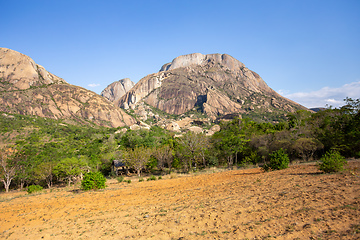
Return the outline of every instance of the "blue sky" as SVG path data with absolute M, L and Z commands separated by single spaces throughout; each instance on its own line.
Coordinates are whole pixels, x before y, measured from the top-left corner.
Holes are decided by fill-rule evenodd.
M 197 52 L 204 54 L 217 53 L 226 53 L 234 57 L 259 74 L 269 86 L 283 95 L 308 107 L 321 107 L 328 104 L 336 107 L 342 105 L 344 97 L 360 98 L 360 0 L 301 0 L 271 1 L 267 0 L 207 1 L 196 0 L 166 1 L 120 1 L 64 0 L 58 1 L 22 0 L 16 1 L 0 0 L 0 46 L 18 51 L 29 56 L 49 71 L 71 83 L 99 93 L 109 84 L 117 80 L 127 77 L 136 82 L 148 74 L 156 72 L 165 64 L 177 56 Z

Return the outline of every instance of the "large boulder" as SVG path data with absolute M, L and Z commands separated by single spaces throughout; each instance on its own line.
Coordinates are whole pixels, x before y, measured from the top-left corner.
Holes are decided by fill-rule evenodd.
M 135 84 L 128 78 L 125 78 L 118 81 L 114 82 L 109 85 L 102 91 L 100 95 L 106 98 L 110 101 L 112 102 L 117 100 L 119 99 L 129 91 Z

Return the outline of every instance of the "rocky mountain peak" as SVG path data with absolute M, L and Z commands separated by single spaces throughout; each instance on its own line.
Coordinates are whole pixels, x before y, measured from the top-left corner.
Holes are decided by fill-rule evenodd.
M 61 78 L 56 76 L 45 70 L 45 68 L 37 64 L 29 57 L 16 51 L 10 49 L 4 48 L 0 48 L 0 77 L 1 81 L 5 81 L 7 84 L 2 86 L 2 90 L 16 90 L 18 89 L 23 90 L 32 87 L 51 84 L 56 83 L 66 83 L 66 81 Z
M 200 53 L 195 53 L 177 57 L 170 63 L 164 64 L 158 73 L 151 74 L 143 78 L 128 92 L 115 103 L 118 107 L 136 109 L 137 105 L 144 103 L 154 108 L 159 109 L 168 114 L 181 116 L 190 112 L 199 111 L 213 120 L 225 115 L 238 114 L 252 116 L 258 118 L 262 116 L 264 121 L 268 116 L 275 120 L 278 116 L 283 116 L 287 112 L 293 112 L 300 109 L 307 109 L 302 106 L 291 101 L 281 96 L 271 89 L 259 75 L 253 71 L 245 67 L 245 65 L 231 56 L 226 54 L 210 54 L 204 55 Z
M 210 54 L 204 55 L 200 53 L 192 53 L 194 54 L 183 55 L 176 58 L 170 63 L 164 64 L 160 70 L 161 71 L 167 71 L 183 67 L 188 67 L 192 65 L 198 65 L 213 64 L 218 64 L 227 68 L 230 70 L 234 71 L 238 71 L 245 67 L 245 65 L 236 59 L 231 56 L 227 54 Z
M 100 95 L 106 98 L 110 101 L 112 102 L 117 100 L 127 93 L 135 84 L 128 78 L 125 78 L 118 81 L 114 82 L 109 85 L 102 91 Z

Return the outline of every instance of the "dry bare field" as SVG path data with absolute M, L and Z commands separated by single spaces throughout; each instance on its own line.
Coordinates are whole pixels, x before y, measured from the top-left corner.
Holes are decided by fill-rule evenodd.
M 166 177 L 161 180 L 139 182 L 133 178 L 132 183 L 119 183 L 115 180 L 108 181 L 106 190 L 83 192 L 76 189 L 55 189 L 31 196 L 24 192 L 0 193 L 0 239 L 7 239 L 213 239 L 360 239 L 360 160 L 349 161 L 345 172 L 333 174 L 320 174 L 315 164 L 296 165 L 284 170 L 265 173 L 260 168 L 183 176 L 179 175 L 175 178 Z

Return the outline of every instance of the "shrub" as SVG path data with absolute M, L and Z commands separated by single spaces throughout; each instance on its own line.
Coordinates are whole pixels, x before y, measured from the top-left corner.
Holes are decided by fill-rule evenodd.
M 37 192 L 43 190 L 43 187 L 39 185 L 30 185 L 27 190 L 28 193 L 30 194 L 34 192 Z
M 275 170 L 279 170 L 283 169 L 288 168 L 289 161 L 290 161 L 288 156 L 283 149 L 278 149 L 280 150 L 275 151 L 271 154 L 270 155 L 270 159 L 269 163 L 264 165 L 262 168 L 266 171 Z
M 158 180 L 161 180 L 162 178 L 162 176 L 160 176 L 159 175 Z
M 125 181 L 127 180 L 124 181 L 127 182 L 129 185 L 131 182 L 130 178 L 129 180 Z
M 139 178 L 139 182 L 143 182 L 145 180 L 142 178 L 143 177 Z
M 255 164 L 259 162 L 260 160 L 260 156 L 256 153 L 258 152 L 252 151 L 251 151 L 249 155 L 244 157 L 244 160 L 242 162 L 243 165 L 251 164 Z
M 348 162 L 345 159 L 338 151 L 334 150 L 330 150 L 320 159 L 321 163 L 319 165 L 319 170 L 320 170 L 326 173 L 337 172 L 341 171 L 343 170 L 343 166 Z
M 148 181 L 155 181 L 156 179 L 157 178 L 153 175 L 146 180 Z
M 120 176 L 116 178 L 119 183 L 123 182 L 124 181 L 124 177 L 122 176 Z
M 81 183 L 81 188 L 84 190 L 98 189 L 102 189 L 106 187 L 105 182 L 106 184 L 106 178 L 99 172 L 89 172 L 84 175 L 84 178 Z

